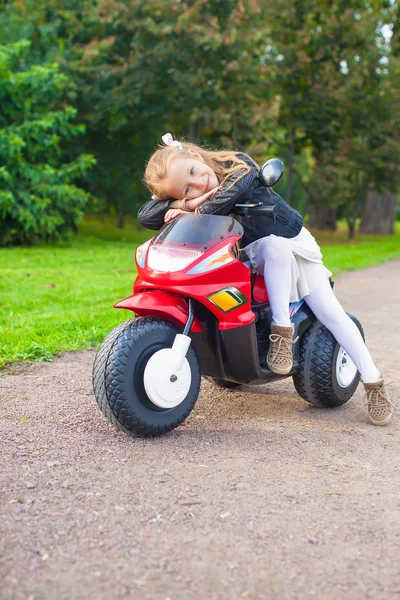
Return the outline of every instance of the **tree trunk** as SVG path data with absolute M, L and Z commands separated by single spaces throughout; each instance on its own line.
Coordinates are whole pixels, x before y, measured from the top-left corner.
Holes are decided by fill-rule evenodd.
M 352 240 L 353 239 L 355 238 L 355 220 L 349 220 L 347 221 L 348 225 L 348 239 Z
M 117 228 L 119 229 L 123 229 L 124 227 L 124 223 L 125 215 L 123 215 L 122 213 L 118 215 L 117 222 Z
M 387 191 L 380 193 L 373 191 L 368 191 L 367 199 L 365 203 L 359 230 L 360 233 L 369 233 L 394 234 L 394 227 L 396 212 L 396 207 L 397 199 L 396 194 Z
M 362 204 L 362 200 L 365 198 L 366 192 L 364 187 L 360 183 L 360 186 L 356 190 L 355 197 L 353 201 L 348 198 L 346 202 L 346 218 L 349 230 L 348 231 L 348 235 L 349 239 L 354 239 L 356 230 L 356 224 L 358 217 L 359 219 Z
M 198 119 L 195 120 L 190 123 L 189 134 L 189 138 L 192 140 L 197 140 L 199 136 L 200 128 L 200 123 Z
M 336 208 L 331 208 L 320 206 L 310 205 L 309 210 L 309 226 L 313 228 L 335 231 L 336 229 L 337 212 Z

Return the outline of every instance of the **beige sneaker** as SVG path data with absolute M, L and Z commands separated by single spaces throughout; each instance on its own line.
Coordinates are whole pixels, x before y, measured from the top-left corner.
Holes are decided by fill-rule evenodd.
M 381 379 L 376 382 L 370 383 L 364 383 L 364 387 L 366 392 L 366 402 L 368 409 L 369 418 L 373 424 L 382 426 L 387 424 L 391 420 L 393 412 L 393 407 L 383 379 Z
M 292 339 L 294 330 L 293 325 L 287 327 L 285 326 L 280 326 L 272 323 L 271 329 L 271 333 L 269 337 L 271 343 L 270 344 L 267 359 L 268 368 L 272 371 L 278 374 L 288 374 L 292 370 L 293 364 L 293 344 L 297 342 L 298 337 L 294 340 Z

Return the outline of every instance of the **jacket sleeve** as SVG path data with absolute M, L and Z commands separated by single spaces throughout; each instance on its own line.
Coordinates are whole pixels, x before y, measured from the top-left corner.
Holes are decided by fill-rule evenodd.
M 239 170 L 226 180 L 210 200 L 206 201 L 198 207 L 197 212 L 201 213 L 225 215 L 229 213 L 235 204 L 245 202 L 252 189 L 253 184 L 258 178 L 259 171 L 257 165 L 247 155 L 241 154 L 237 156 L 250 166 L 250 170 L 242 178 L 243 170 Z
M 169 208 L 169 201 L 164 201 L 150 200 L 140 208 L 137 215 L 139 221 L 141 225 L 149 229 L 156 230 L 160 229 L 164 224 L 164 219 L 165 215 Z

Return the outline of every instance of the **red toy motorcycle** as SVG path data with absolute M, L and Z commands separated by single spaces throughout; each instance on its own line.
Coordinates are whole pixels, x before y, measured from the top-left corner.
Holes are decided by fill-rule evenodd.
M 97 353 L 93 369 L 93 386 L 98 405 L 108 420 L 126 433 L 147 437 L 158 436 L 173 430 L 188 417 L 198 397 L 202 375 L 222 387 L 232 388 L 242 384 L 260 384 L 292 376 L 296 390 L 307 402 L 320 407 L 334 407 L 344 404 L 352 397 L 359 383 L 359 374 L 353 362 L 333 336 L 316 318 L 303 300 L 291 306 L 291 319 L 294 326 L 294 337 L 300 336 L 293 348 L 293 369 L 289 375 L 278 375 L 270 371 L 266 364 L 271 324 L 271 313 L 263 278 L 253 272 L 245 256 L 238 260 L 231 250 L 243 235 L 243 227 L 231 216 L 187 214 L 168 223 L 151 239 L 136 249 L 136 260 L 138 275 L 134 284 L 134 294 L 114 306 L 134 312 L 137 318 L 123 322 L 106 337 Z M 271 207 L 240 205 L 238 210 L 261 214 L 274 211 Z M 362 332 L 361 324 L 351 316 Z

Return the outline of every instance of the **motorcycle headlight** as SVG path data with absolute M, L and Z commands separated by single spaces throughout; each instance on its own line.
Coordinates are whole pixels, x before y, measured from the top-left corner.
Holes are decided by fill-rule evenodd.
M 188 272 L 188 274 L 195 274 L 204 273 L 213 270 L 222 266 L 234 260 L 234 258 L 230 252 L 230 245 L 228 244 L 216 252 L 215 252 L 199 263 Z
M 144 268 L 146 256 L 149 245 L 151 241 L 151 239 L 146 242 L 138 247 L 136 250 L 136 261 L 139 267 Z
M 184 269 L 203 254 L 199 251 L 183 248 L 160 246 L 155 245 L 149 248 L 147 263 L 149 268 L 162 272 L 176 272 Z

